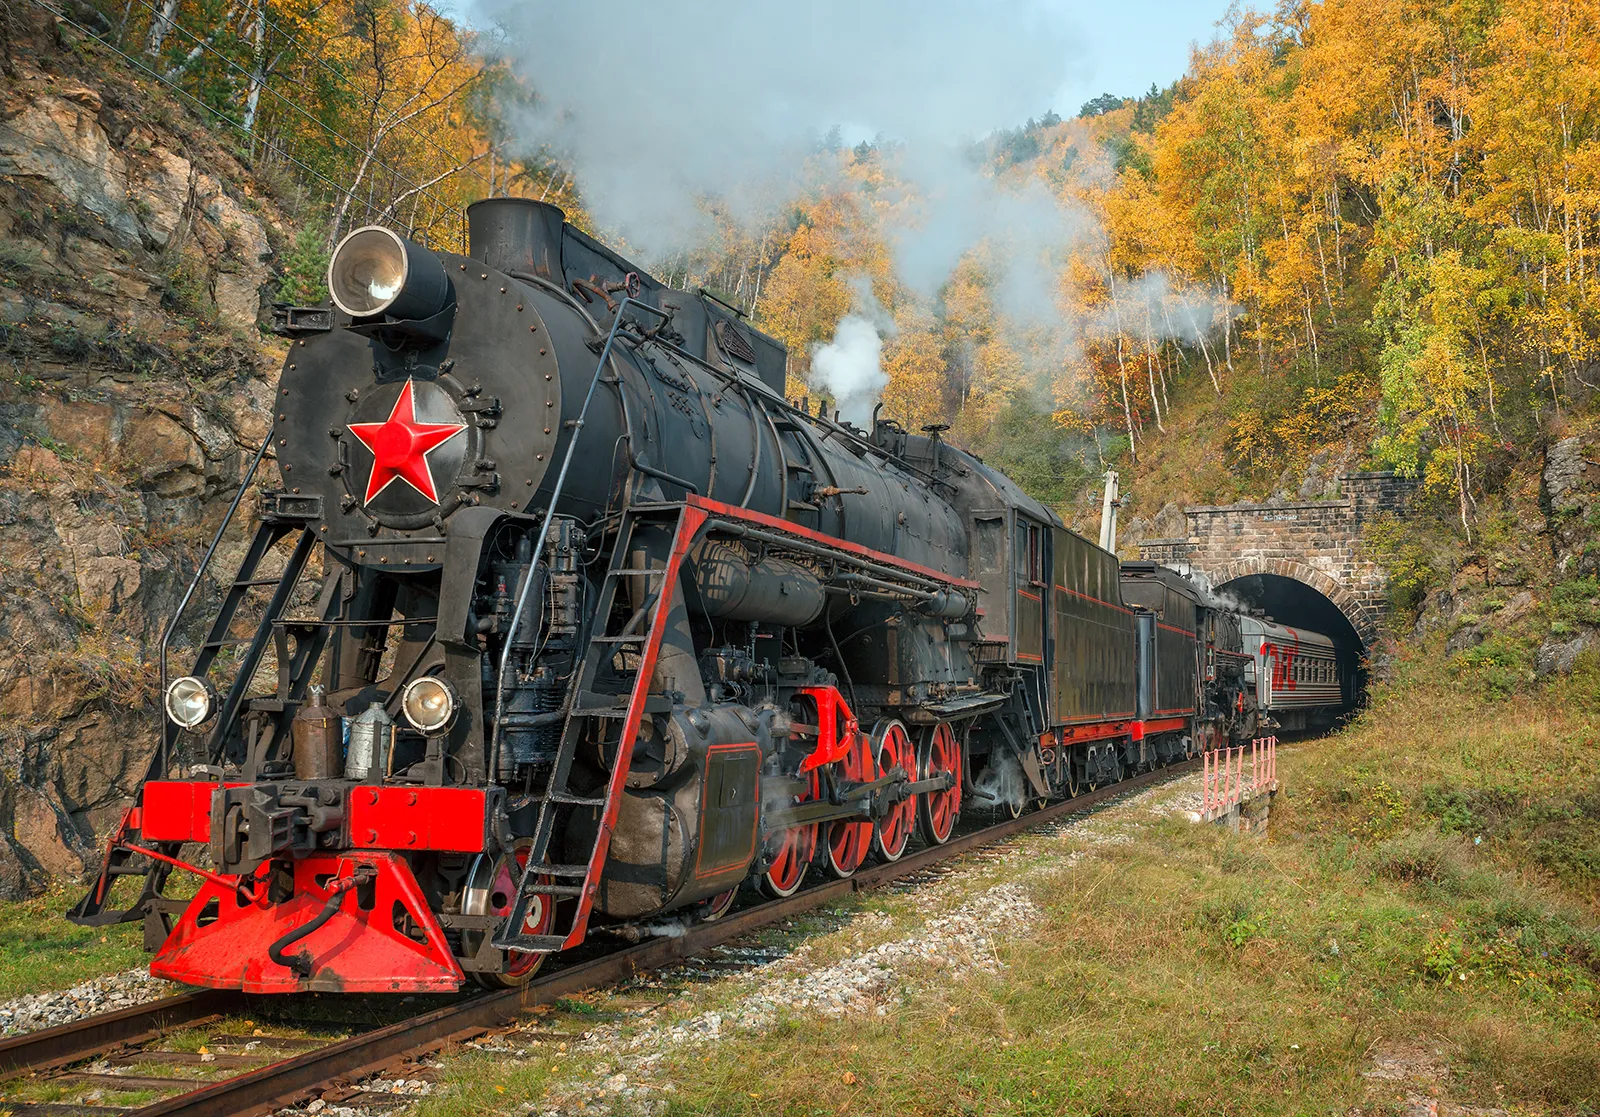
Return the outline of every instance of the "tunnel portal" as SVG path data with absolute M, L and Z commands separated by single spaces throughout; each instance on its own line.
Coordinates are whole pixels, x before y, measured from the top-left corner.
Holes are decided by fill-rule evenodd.
M 1140 540 L 1140 558 L 1200 576 L 1214 589 L 1247 610 L 1260 613 L 1283 625 L 1323 633 L 1336 643 L 1341 661 L 1356 683 L 1351 692 L 1356 699 L 1365 688 L 1365 666 L 1387 603 L 1387 573 L 1367 556 L 1361 546 L 1362 529 L 1373 517 L 1403 513 L 1416 482 L 1388 473 L 1353 473 L 1340 476 L 1341 499 L 1291 502 L 1276 501 L 1186 508 L 1187 538 Z

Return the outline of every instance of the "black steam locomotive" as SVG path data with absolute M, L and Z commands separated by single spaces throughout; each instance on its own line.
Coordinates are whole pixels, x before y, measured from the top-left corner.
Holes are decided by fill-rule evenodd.
M 914 837 L 942 844 L 971 804 L 1013 811 L 1251 735 L 1264 711 L 1239 616 L 1207 607 L 1185 578 L 1150 564 L 1128 564 L 1074 533 L 1004 476 L 942 439 L 939 426 L 912 433 L 886 418 L 863 430 L 784 399 L 785 350 L 713 297 L 663 287 L 542 204 L 499 198 L 470 207 L 470 256 L 431 252 L 379 226 L 346 236 L 329 265 L 333 308 L 288 308 L 281 327 L 292 338 L 265 452 L 276 454 L 283 488 L 263 494 L 257 533 L 196 643 L 187 675 L 163 681 L 165 721 L 150 775 L 110 846 L 103 874 L 71 916 L 86 923 L 143 919 L 155 973 L 189 983 L 254 991 L 418 991 L 527 981 L 546 954 L 579 944 L 594 920 L 627 924 L 673 910 L 715 919 L 747 883 L 774 897 L 794 893 L 812 868 L 847 877 L 868 859 L 897 860 Z M 174 869 L 200 874 L 191 900 L 164 894 Z M 139 882 L 137 898 L 113 898 L 122 877 Z

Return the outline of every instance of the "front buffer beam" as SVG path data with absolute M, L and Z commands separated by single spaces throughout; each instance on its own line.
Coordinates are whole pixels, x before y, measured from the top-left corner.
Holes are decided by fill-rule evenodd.
M 225 879 L 207 879 L 151 962 L 152 975 L 188 984 L 256 993 L 323 992 L 436 992 L 457 990 L 465 978 L 407 863 L 394 853 L 316 854 L 293 861 L 293 894 L 273 903 L 269 866 L 229 887 Z M 313 931 L 297 935 L 307 924 L 320 920 Z M 285 939 L 285 950 L 271 949 Z M 288 964 L 272 960 L 274 952 Z

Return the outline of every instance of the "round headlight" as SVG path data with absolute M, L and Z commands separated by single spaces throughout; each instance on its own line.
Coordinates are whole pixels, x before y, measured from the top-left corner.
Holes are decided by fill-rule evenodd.
M 164 701 L 166 712 L 171 720 L 184 729 L 192 729 L 203 723 L 211 716 L 215 703 L 215 691 L 206 680 L 191 676 L 184 676 L 173 680 L 167 687 Z
M 447 726 L 455 715 L 457 704 L 456 694 L 451 686 L 444 680 L 433 676 L 425 676 L 414 680 L 405 687 L 402 696 L 402 710 L 409 723 L 416 729 L 425 733 L 433 733 Z
M 398 235 L 383 227 L 369 226 L 354 231 L 341 242 L 330 259 L 328 284 L 332 300 L 338 308 L 354 317 L 365 317 L 380 313 L 395 301 L 405 285 L 407 258 L 404 243 Z
M 380 226 L 365 226 L 350 233 L 340 242 L 329 261 L 328 288 L 333 304 L 354 318 L 367 318 L 387 313 L 397 318 L 423 319 L 442 311 L 449 298 L 449 281 L 442 264 L 433 253 Z

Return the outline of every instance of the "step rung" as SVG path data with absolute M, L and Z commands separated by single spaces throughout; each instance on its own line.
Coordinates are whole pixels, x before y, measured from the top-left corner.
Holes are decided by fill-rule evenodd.
M 540 864 L 527 867 L 527 871 L 540 875 L 575 878 L 581 879 L 587 876 L 588 872 L 587 866 L 575 865 L 561 865 Z
M 581 896 L 584 888 L 580 885 L 567 885 L 534 883 L 529 889 L 529 893 L 560 896 Z
M 635 634 L 631 635 L 605 636 L 596 636 L 591 638 L 591 642 L 595 643 L 616 644 L 641 643 L 647 639 L 647 634 Z
M 558 951 L 565 945 L 565 936 L 559 935 L 525 935 L 513 937 L 518 945 L 514 948 L 519 949 L 545 952 Z
M 281 576 L 269 578 L 249 579 L 236 581 L 230 584 L 235 588 L 246 588 L 264 586 L 274 586 L 279 584 L 283 580 Z
M 614 576 L 663 576 L 667 573 L 665 569 L 629 568 L 611 569 L 608 573 Z
M 231 638 L 226 640 L 216 641 L 206 641 L 200 645 L 200 649 L 219 649 L 225 647 L 247 645 L 253 642 L 253 638 Z
M 604 807 L 606 803 L 606 799 L 570 795 L 562 792 L 556 792 L 549 795 L 549 801 L 560 804 L 577 806 Z

